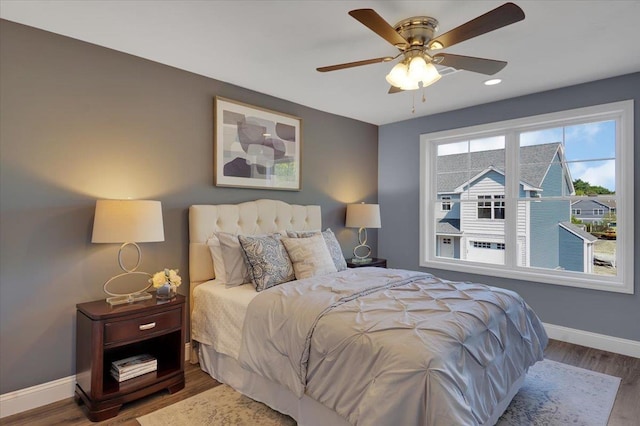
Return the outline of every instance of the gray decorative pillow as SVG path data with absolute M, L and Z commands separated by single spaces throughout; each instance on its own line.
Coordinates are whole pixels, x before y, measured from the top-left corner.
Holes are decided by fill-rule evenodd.
M 342 271 L 347 269 L 346 262 L 343 255 L 341 247 L 334 234 L 330 228 L 327 228 L 322 234 L 325 240 L 328 250 L 335 265 L 337 271 Z
M 258 292 L 285 282 L 294 280 L 295 276 L 293 266 L 285 248 L 280 240 L 280 234 L 276 234 L 269 236 L 256 237 L 254 236 L 239 236 L 238 238 L 242 247 L 248 266 L 250 277 Z
M 326 230 L 321 232 L 326 244 L 337 271 L 342 271 L 347 269 L 346 262 L 342 253 L 342 250 L 340 245 L 331 229 L 327 228 Z M 308 238 L 320 233 L 319 231 L 287 231 L 287 235 L 292 238 Z

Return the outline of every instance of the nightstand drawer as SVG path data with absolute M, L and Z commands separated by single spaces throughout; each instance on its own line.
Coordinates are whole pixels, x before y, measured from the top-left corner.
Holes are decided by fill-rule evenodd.
M 182 322 L 182 314 L 181 309 L 175 309 L 170 311 L 147 316 L 139 317 L 130 320 L 110 322 L 105 323 L 104 330 L 104 345 L 120 342 L 138 339 L 147 335 L 158 333 L 173 329 L 180 329 Z

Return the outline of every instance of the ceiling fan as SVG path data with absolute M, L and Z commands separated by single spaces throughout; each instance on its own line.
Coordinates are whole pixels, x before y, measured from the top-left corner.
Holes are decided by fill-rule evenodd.
M 430 51 L 445 49 L 459 43 L 522 20 L 526 17 L 521 8 L 513 3 L 506 3 L 445 33 L 434 38 L 438 25 L 438 20 L 427 16 L 417 16 L 402 20 L 393 27 L 372 9 L 358 9 L 350 11 L 350 15 L 398 49 L 400 53 L 394 57 L 388 56 L 316 68 L 319 73 L 390 61 L 402 56 L 402 60 L 392 68 L 386 79 L 391 85 L 389 93 L 419 89 L 421 83 L 425 87 L 436 82 L 441 77 L 434 64 L 491 75 L 495 74 L 506 66 L 508 62 L 489 59 L 443 53 L 429 54 Z

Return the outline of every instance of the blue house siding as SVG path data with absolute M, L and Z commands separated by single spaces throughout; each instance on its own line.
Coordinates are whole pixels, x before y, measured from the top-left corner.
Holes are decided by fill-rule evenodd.
M 560 249 L 559 266 L 567 270 L 571 271 L 584 272 L 584 244 L 582 239 L 562 227 L 558 227 L 559 231 L 559 241 Z
M 447 219 L 460 219 L 460 194 L 441 194 L 443 195 L 438 195 L 438 199 L 441 200 L 443 196 L 450 197 L 451 206 L 451 210 L 447 212 L 448 211 L 441 211 L 443 215 L 442 218 Z M 442 200 L 438 209 L 442 210 Z
M 577 209 L 580 209 L 580 214 L 574 214 L 572 213 L 575 218 L 584 221 L 582 222 L 597 223 L 603 221 L 610 211 L 610 207 L 604 204 L 598 202 L 594 200 L 587 199 L 574 202 L 571 207 L 572 212 Z M 594 210 L 602 210 L 603 214 L 594 214 Z
M 531 202 L 530 207 L 530 266 L 554 269 L 560 265 L 560 254 L 562 250 L 559 238 L 559 222 L 570 221 L 570 201 L 545 201 L 544 197 L 567 195 L 562 193 L 566 183 L 565 175 L 559 154 L 556 154 L 541 185 L 543 190 L 540 194 L 541 202 Z
M 559 259 L 560 245 L 558 229 L 561 222 L 570 220 L 569 205 L 569 201 L 541 201 L 539 202 L 531 202 L 530 207 L 530 265 L 533 267 L 539 267 L 552 269 L 559 266 Z
M 565 175 L 559 154 L 556 153 L 543 182 L 542 187 L 543 190 L 541 194 L 542 197 L 556 196 L 569 195 L 562 192 L 566 187 L 566 180 L 564 179 Z

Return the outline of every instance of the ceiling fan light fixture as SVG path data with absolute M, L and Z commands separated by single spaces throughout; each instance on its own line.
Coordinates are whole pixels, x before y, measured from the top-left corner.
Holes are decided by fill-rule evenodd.
M 393 86 L 405 90 L 416 90 L 420 88 L 420 82 L 422 82 L 422 87 L 426 87 L 438 81 L 441 77 L 436 68 L 431 62 L 427 62 L 422 55 L 413 57 L 409 60 L 405 60 L 395 65 L 386 77 L 387 82 Z
M 401 88 L 407 79 L 408 68 L 407 64 L 403 61 L 395 65 L 386 77 L 388 83 L 395 87 Z
M 441 77 L 441 76 L 436 68 L 432 63 L 427 63 L 424 71 L 420 79 L 422 82 L 422 87 L 426 87 L 438 81 Z

